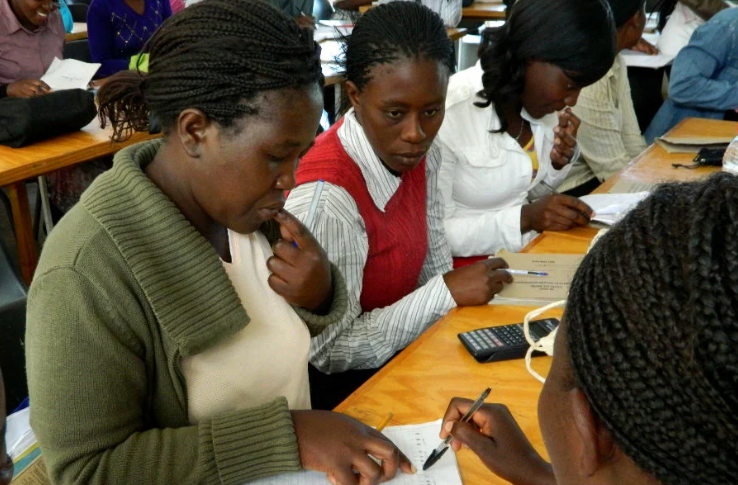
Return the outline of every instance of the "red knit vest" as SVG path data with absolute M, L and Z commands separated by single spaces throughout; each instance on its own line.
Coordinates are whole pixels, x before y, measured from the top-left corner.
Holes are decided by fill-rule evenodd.
M 360 169 L 345 151 L 336 132 L 342 123 L 342 119 L 317 138 L 314 147 L 301 159 L 296 175 L 296 185 L 322 180 L 345 189 L 357 204 L 359 212 L 364 221 L 368 238 L 368 255 L 363 274 L 363 283 L 360 301 L 363 312 L 388 306 L 398 301 L 416 289 L 428 247 L 426 197 L 425 159 L 414 169 L 401 175 L 401 183 L 382 213 L 374 203 Z

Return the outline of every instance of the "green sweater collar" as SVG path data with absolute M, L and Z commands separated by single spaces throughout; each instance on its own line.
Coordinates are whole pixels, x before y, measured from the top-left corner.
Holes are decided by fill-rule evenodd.
M 136 280 L 145 294 L 163 330 L 178 346 L 183 357 L 197 354 L 239 331 L 248 323 L 249 319 L 214 249 L 184 216 L 174 204 L 142 171 L 142 167 L 152 161 L 163 141 L 155 140 L 134 145 L 120 151 L 115 157 L 113 168 L 101 176 L 81 198 L 81 203 L 98 222 L 111 238 L 128 264 Z

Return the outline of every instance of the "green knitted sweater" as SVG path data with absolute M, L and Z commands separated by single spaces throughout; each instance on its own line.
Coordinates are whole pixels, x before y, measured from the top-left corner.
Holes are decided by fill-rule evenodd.
M 237 484 L 268 475 L 300 469 L 300 462 L 295 432 L 286 400 L 280 397 L 265 405 L 220 415 L 194 426 L 188 423 L 187 394 L 179 360 L 207 349 L 245 327 L 250 321 L 215 251 L 141 169 L 154 158 L 162 140 L 132 146 L 117 154 L 113 168 L 99 177 L 49 236 L 29 293 L 26 346 L 32 422 L 49 472 L 55 484 Z M 346 289 L 344 280 L 333 265 L 334 299 L 329 315 L 319 316 L 297 309 L 314 335 L 341 318 L 346 309 Z M 279 234 L 275 222 L 261 228 L 271 241 Z

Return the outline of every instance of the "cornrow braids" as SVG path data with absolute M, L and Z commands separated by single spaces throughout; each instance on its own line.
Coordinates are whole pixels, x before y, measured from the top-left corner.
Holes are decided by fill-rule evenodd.
M 551 63 L 562 69 L 580 87 L 588 86 L 604 76 L 612 66 L 616 55 L 616 33 L 610 6 L 602 0 L 545 0 L 518 0 L 508 11 L 508 19 L 502 27 L 484 29 L 478 53 L 483 73 L 483 88 L 477 95 L 483 100 L 475 103 L 479 107 L 485 108 L 492 104 L 501 123 L 498 133 L 506 132 L 507 124 L 504 114 L 505 105 L 519 101 L 525 86 L 525 71 L 529 61 L 534 60 Z
M 281 88 L 296 88 L 323 81 L 320 59 L 320 48 L 314 40 L 312 30 L 301 28 L 284 13 L 262 0 L 206 0 L 188 8 L 166 20 L 143 48 L 150 55 L 149 74 L 132 71 L 120 73 L 103 86 L 99 92 L 100 118 L 103 125 L 109 119 L 114 129 L 114 139 L 119 140 L 129 137 L 132 131 L 148 131 L 150 115 L 157 117 L 165 131 L 173 124 L 179 114 L 186 108 L 197 108 L 225 128 L 231 127 L 238 118 L 259 113 L 255 100 L 258 93 Z
M 394 62 L 401 59 L 412 59 L 436 61 L 444 65 L 453 73 L 455 68 L 455 59 L 453 43 L 448 37 L 444 24 L 440 16 L 420 3 L 404 1 L 399 1 L 376 6 L 358 19 L 350 36 L 346 40 L 344 51 L 347 80 L 353 82 L 361 91 L 371 79 L 371 71 L 375 66 Z
M 719 485 L 738 482 L 738 290 L 738 178 L 722 172 L 702 182 L 663 185 L 603 237 L 584 260 L 573 281 L 566 312 L 568 342 L 576 380 L 589 399 L 593 409 L 622 450 L 642 468 L 665 485 L 690 484 Z

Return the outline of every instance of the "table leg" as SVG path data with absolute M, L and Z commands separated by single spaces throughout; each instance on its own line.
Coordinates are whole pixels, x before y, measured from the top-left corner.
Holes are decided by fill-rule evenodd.
M 21 275 L 26 284 L 30 284 L 37 264 L 38 257 L 37 250 L 33 234 L 33 230 L 32 217 L 29 204 L 25 181 L 20 181 L 8 186 L 7 187 L 13 215 L 13 221 L 15 229 Z

